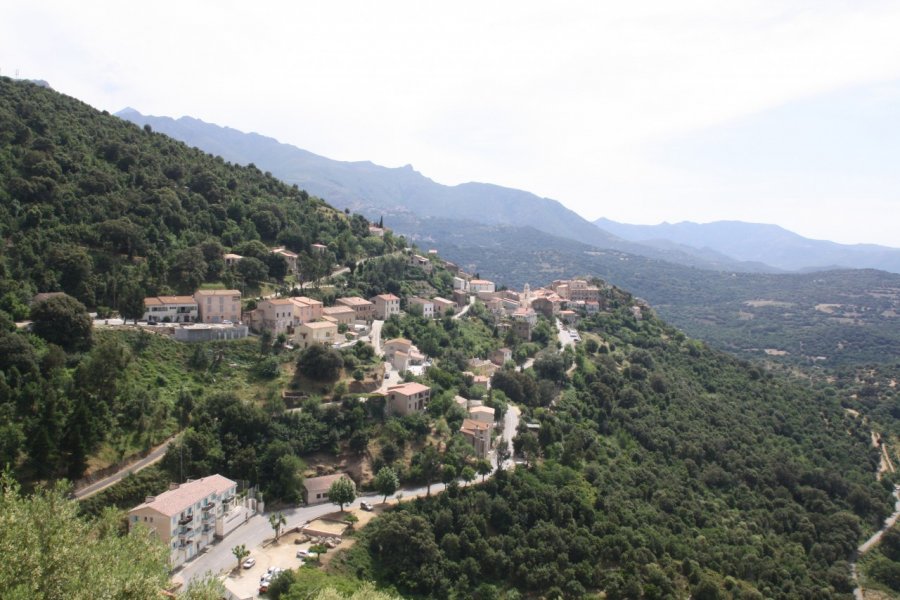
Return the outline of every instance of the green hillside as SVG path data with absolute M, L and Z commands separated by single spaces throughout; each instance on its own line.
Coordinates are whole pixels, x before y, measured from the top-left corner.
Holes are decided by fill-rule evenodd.
M 900 275 L 871 269 L 839 270 L 803 274 L 774 274 L 715 271 L 686 267 L 631 254 L 597 248 L 548 235 L 534 229 L 484 226 L 473 223 L 423 218 L 414 224 L 421 239 L 467 270 L 513 287 L 542 285 L 554 279 L 581 276 L 598 277 L 648 300 L 661 316 L 691 336 L 746 359 L 776 360 L 791 364 L 820 365 L 829 367 L 880 362 L 900 355 Z
M 89 307 L 106 306 L 133 314 L 135 303 L 145 295 L 191 292 L 205 280 L 237 287 L 283 277 L 285 266 L 265 248 L 279 243 L 301 254 L 300 265 L 315 262 L 309 246 L 315 242 L 328 245 L 330 262 L 343 263 L 384 248 L 382 239 L 367 238 L 367 222 L 361 216 L 349 216 L 251 166 L 240 167 L 187 146 L 168 137 L 99 112 L 84 103 L 30 83 L 0 77 L 0 234 L 5 242 L 0 250 L 0 307 L 18 319 L 24 317 L 24 307 L 33 292 L 65 290 Z M 230 249 L 255 259 L 236 272 L 226 269 L 222 255 Z
M 366 528 L 363 540 L 341 562 L 344 572 L 383 580 L 416 597 L 576 597 L 603 591 L 608 599 L 673 598 L 851 598 L 848 560 L 863 534 L 872 531 L 890 510 L 890 482 L 874 479 L 879 452 L 870 445 L 868 424 L 844 410 L 838 396 L 781 376 L 774 376 L 688 338 L 646 312 L 642 321 L 632 317 L 629 297 L 612 290 L 612 312 L 588 319 L 582 328 L 585 343 L 576 351 L 574 373 L 563 383 L 546 368 L 535 369 L 537 383 L 561 386 L 555 400 L 529 401 L 514 445 L 527 463 L 478 487 L 455 488 L 435 499 L 403 504 Z M 504 384 L 495 374 L 495 387 Z

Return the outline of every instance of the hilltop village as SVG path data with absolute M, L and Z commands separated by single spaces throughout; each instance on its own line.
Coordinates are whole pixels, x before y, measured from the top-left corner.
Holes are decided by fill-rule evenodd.
M 437 274 L 447 287 L 447 298 L 436 294 L 381 293 L 368 297 L 338 294 L 348 269 L 336 266 L 325 284 L 291 284 L 299 279 L 295 253 L 278 246 L 270 251 L 286 261 L 289 285 L 270 295 L 245 298 L 237 289 L 198 289 L 192 296 L 160 296 L 144 298 L 144 314 L 135 326 L 181 342 L 236 341 L 253 335 L 302 353 L 325 349 L 373 358 L 361 375 L 358 369 L 348 386 L 338 386 L 321 398 L 322 407 L 341 402 L 342 393 L 350 392 L 369 406 L 383 406 L 384 416 L 411 420 L 428 414 L 433 399 L 436 371 L 460 367 L 461 388 L 438 383 L 437 392 L 455 392 L 424 424 L 426 437 L 452 442 L 438 431 L 453 423 L 459 440 L 465 441 L 459 471 L 448 466 L 440 479 L 446 484 L 458 477 L 468 482 L 474 470 L 485 475 L 504 463 L 511 468 L 512 440 L 519 427 L 518 410 L 504 391 L 495 390 L 492 381 L 507 389 L 510 385 L 502 371 L 520 372 L 533 366 L 538 352 L 567 353 L 581 340 L 577 328 L 580 319 L 605 310 L 602 282 L 581 279 L 557 280 L 545 287 L 511 290 L 469 273 L 431 251 L 421 254 L 409 249 L 369 263 L 376 270 L 380 261 L 400 262 L 407 273 L 433 281 Z M 238 494 L 239 483 L 217 474 L 182 483 L 159 495 L 150 496 L 129 511 L 129 522 L 150 525 L 170 548 L 170 564 L 177 570 L 266 508 L 260 493 Z M 461 357 L 432 356 L 400 333 L 405 319 L 450 323 L 469 318 L 479 323 L 493 342 L 457 365 Z M 372 465 L 340 471 L 347 461 L 324 460 L 302 478 L 301 502 L 311 508 L 334 500 L 336 483 L 369 489 L 376 485 Z M 299 405 L 311 395 L 296 380 L 281 391 L 288 405 Z M 320 522 L 296 528 L 303 537 L 313 537 Z M 229 252 L 223 256 L 231 269 L 244 257 Z M 322 538 L 340 542 L 343 527 Z M 631 314 L 640 320 L 643 308 L 636 303 Z M 374 466 L 388 463 L 380 457 Z

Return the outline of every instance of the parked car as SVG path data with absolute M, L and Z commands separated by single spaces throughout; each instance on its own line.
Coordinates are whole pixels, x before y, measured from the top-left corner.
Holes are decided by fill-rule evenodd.
M 242 565 L 244 569 L 248 569 L 252 568 L 255 564 L 256 562 L 255 558 L 250 557 L 245 560 Z
M 365 501 L 361 501 L 360 506 L 361 509 L 367 511 L 373 511 L 373 505 L 370 503 Z
M 315 552 L 310 551 L 300 549 L 302 550 L 298 550 L 296 554 L 297 558 L 306 559 L 316 559 L 319 555 Z

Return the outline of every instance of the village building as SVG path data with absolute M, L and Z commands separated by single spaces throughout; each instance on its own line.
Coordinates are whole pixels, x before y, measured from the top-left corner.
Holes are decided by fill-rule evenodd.
M 412 267 L 420 269 L 426 273 L 431 273 L 433 269 L 433 266 L 430 260 L 427 258 L 417 254 L 414 254 L 409 257 L 407 264 Z
M 226 253 L 223 257 L 225 263 L 227 267 L 235 267 L 239 261 L 243 260 L 243 256 L 237 254 L 231 253 Z
M 417 297 L 411 297 L 407 299 L 408 310 L 413 307 L 420 307 L 422 316 L 429 319 L 435 317 L 435 307 L 433 301 Z
M 312 253 L 322 255 L 327 251 L 327 246 L 323 244 L 319 243 L 313 243 L 310 248 Z
M 329 501 L 327 494 L 332 484 L 341 479 L 349 480 L 355 490 L 355 483 L 350 477 L 342 473 L 337 474 L 315 477 L 308 477 L 304 479 L 305 502 L 309 505 L 321 504 Z
M 302 324 L 296 327 L 294 337 L 295 344 L 298 348 L 305 349 L 315 344 L 331 345 L 337 342 L 338 328 L 337 323 L 326 321 L 316 321 Z
M 250 328 L 257 332 L 269 331 L 273 335 L 287 334 L 293 331 L 295 304 L 288 298 L 263 299 L 257 303 L 257 308 L 248 313 Z
M 469 299 L 467 292 L 462 290 L 454 290 L 452 294 L 452 300 L 460 307 L 464 306 L 468 303 Z
M 216 538 L 222 538 L 245 521 L 244 507 L 238 506 L 236 495 L 236 482 L 217 474 L 180 484 L 173 484 L 169 490 L 156 496 L 148 496 L 143 503 L 130 510 L 128 516 L 129 529 L 140 524 L 149 528 L 168 549 L 170 567 L 175 569 L 198 554 Z
M 494 282 L 482 279 L 473 279 L 468 282 L 468 288 L 470 292 L 476 294 L 479 292 L 487 292 L 492 293 L 496 291 Z
M 321 301 L 302 296 L 297 297 L 290 297 L 289 299 L 294 305 L 294 326 L 309 322 L 320 320 L 323 316 L 324 307 Z
M 356 313 L 355 318 L 358 321 L 363 321 L 370 324 L 374 319 L 375 305 L 371 302 L 360 297 L 343 297 L 336 300 L 336 304 L 347 306 L 354 309 Z
M 512 351 L 508 348 L 505 347 L 492 351 L 489 358 L 495 364 L 499 366 L 503 366 L 506 362 L 512 360 Z
M 144 298 L 144 313 L 141 319 L 149 323 L 160 323 L 164 322 L 181 323 L 191 323 L 198 320 L 198 304 L 192 296 L 160 296 Z
M 424 410 L 430 398 L 430 387 L 414 382 L 410 382 L 395 386 L 389 387 L 387 393 L 387 406 L 389 414 L 403 416 Z
M 419 365 L 424 362 L 425 357 L 411 341 L 403 338 L 395 338 L 382 344 L 385 361 L 390 363 L 393 368 L 398 371 L 407 371 L 411 365 Z
M 459 275 L 453 277 L 453 287 L 454 291 L 469 292 L 469 281 L 461 276 Z
M 455 313 L 459 310 L 459 306 L 456 302 L 440 297 L 436 297 L 431 300 L 434 305 L 436 315 L 440 316 L 444 316 L 448 310 Z
M 389 318 L 393 315 L 399 315 L 400 311 L 400 298 L 391 293 L 374 296 L 370 300 L 374 306 L 374 318 L 381 320 L 385 320 Z
M 288 273 L 295 276 L 299 275 L 298 254 L 282 247 L 271 249 L 271 253 L 281 257 L 284 259 L 287 266 Z
M 356 318 L 356 312 L 352 307 L 341 305 L 330 307 L 324 307 L 322 318 L 325 320 L 332 320 L 339 325 L 352 325 Z
M 238 323 L 241 319 L 241 293 L 237 290 L 197 290 L 194 295 L 194 299 L 198 307 L 198 320 L 204 323 Z
M 491 439 L 492 425 L 469 418 L 465 418 L 459 431 L 472 446 L 476 455 L 480 458 L 486 458 L 490 452 L 491 446 Z

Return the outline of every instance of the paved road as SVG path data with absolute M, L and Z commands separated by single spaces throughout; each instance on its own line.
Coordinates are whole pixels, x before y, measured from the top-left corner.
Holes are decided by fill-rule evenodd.
M 575 346 L 575 341 L 572 335 L 559 319 L 556 320 L 556 325 L 558 332 L 558 339 L 562 346 L 563 351 L 566 346 Z
M 169 446 L 174 440 L 176 436 L 173 436 L 142 459 L 125 466 L 115 473 L 76 491 L 73 494 L 76 499 L 81 499 L 89 497 L 111 485 L 116 483 L 125 477 L 130 473 L 135 473 L 159 461 L 165 454 Z
M 374 349 L 376 356 L 381 356 L 383 353 L 381 347 L 381 333 L 384 321 L 375 319 L 372 323 L 371 330 L 369 336 L 370 342 Z
M 502 468 L 507 469 L 511 468 L 514 464 L 513 457 L 513 439 L 516 435 L 521 411 L 517 406 L 509 403 L 508 409 L 504 417 L 504 428 L 498 445 L 506 442 L 509 452 L 510 458 L 502 464 Z M 495 469 L 498 469 L 496 452 L 492 450 L 491 462 Z
M 451 318 L 455 320 L 460 318 L 465 315 L 474 304 L 476 299 L 476 296 L 470 296 L 468 304 Z
M 235 566 L 235 558 L 230 549 L 238 545 L 243 544 L 252 551 L 259 547 L 264 541 L 273 537 L 273 531 L 268 522 L 268 515 L 260 514 L 251 518 L 223 540 L 213 545 L 174 574 L 179 579 L 185 584 L 210 572 L 217 574 L 230 571 Z M 335 505 L 330 503 L 286 509 L 281 511 L 287 519 L 287 524 L 282 531 L 289 530 L 323 515 L 335 511 Z M 519 420 L 520 410 L 511 404 L 504 418 L 504 429 L 501 438 L 512 450 L 512 439 L 515 435 Z M 426 486 L 401 489 L 404 499 L 426 495 Z M 356 503 L 364 500 L 376 504 L 381 502 L 383 496 L 375 494 L 364 494 L 357 497 Z M 430 488 L 433 494 L 442 491 L 445 486 L 441 483 L 433 483 Z M 510 460 L 503 464 L 504 470 L 512 467 L 514 463 Z M 496 466 L 496 454 L 492 453 L 491 462 Z
M 526 370 L 532 367 L 536 359 L 532 358 L 528 358 L 523 364 L 517 367 L 516 368 L 517 371 L 521 372 Z

